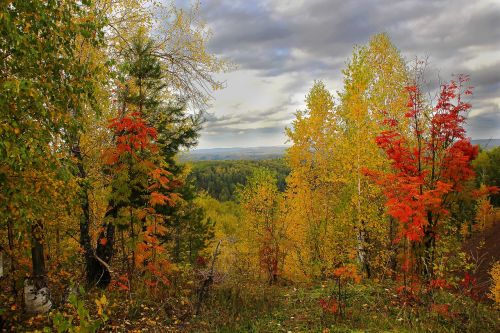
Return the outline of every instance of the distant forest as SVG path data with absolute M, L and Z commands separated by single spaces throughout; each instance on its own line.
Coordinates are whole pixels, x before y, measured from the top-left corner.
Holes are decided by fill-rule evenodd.
M 291 171 L 283 159 L 279 159 L 259 160 L 247 160 L 201 161 L 191 162 L 192 170 L 188 177 L 188 181 L 192 181 L 197 189 L 206 191 L 212 197 L 220 201 L 224 201 L 235 200 L 235 192 L 238 186 L 242 186 L 246 185 L 248 179 L 256 169 L 265 168 L 276 174 L 278 188 L 280 192 L 284 192 L 286 185 L 285 179 Z

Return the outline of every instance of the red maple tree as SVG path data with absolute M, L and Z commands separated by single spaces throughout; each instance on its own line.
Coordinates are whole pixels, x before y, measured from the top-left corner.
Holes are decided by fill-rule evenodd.
M 380 133 L 376 139 L 378 146 L 384 151 L 393 166 L 387 171 L 365 170 L 366 174 L 372 177 L 382 188 L 385 195 L 388 214 L 395 218 L 400 223 L 400 239 L 404 237 L 411 243 L 423 244 L 423 253 L 420 253 L 425 264 L 427 274 L 432 275 L 433 252 L 439 224 L 448 213 L 448 205 L 452 194 L 462 191 L 464 183 L 475 176 L 470 162 L 478 155 L 478 147 L 472 145 L 465 135 L 464 122 L 471 105 L 463 100 L 463 96 L 472 94 L 471 88 L 467 87 L 468 75 L 458 75 L 457 79 L 442 85 L 437 103 L 433 107 L 427 105 L 418 86 L 406 87 L 409 97 L 408 110 L 405 115 L 409 122 L 408 132 L 403 133 L 397 129 L 398 121 L 390 118 L 384 119 L 384 124 L 388 129 Z

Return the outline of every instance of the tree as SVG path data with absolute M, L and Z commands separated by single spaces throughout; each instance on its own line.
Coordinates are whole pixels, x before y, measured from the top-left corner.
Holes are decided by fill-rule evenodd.
M 240 190 L 239 195 L 239 200 L 244 210 L 246 217 L 251 225 L 252 237 L 258 244 L 258 255 L 260 267 L 263 269 L 267 276 L 267 281 L 270 285 L 276 283 L 282 269 L 282 265 L 284 257 L 283 240 L 286 232 L 284 224 L 279 212 L 280 204 L 280 196 L 276 184 L 276 177 L 268 170 L 262 169 L 255 172 L 249 180 L 247 185 Z
M 465 85 L 468 80 L 467 76 L 459 75 L 457 79 L 441 86 L 438 102 L 431 108 L 427 106 L 419 87 L 414 85 L 407 88 L 409 96 L 408 109 L 406 116 L 410 122 L 411 136 L 407 137 L 396 129 L 398 121 L 390 116 L 384 120 L 393 127 L 383 132 L 377 137 L 377 144 L 383 149 L 391 163 L 392 169 L 386 173 L 372 170 L 368 172 L 382 188 L 385 194 L 388 213 L 399 221 L 401 229 L 400 236 L 406 239 L 413 245 L 417 271 L 427 277 L 434 276 L 434 259 L 437 236 L 449 212 L 448 208 L 453 195 L 462 191 L 465 182 L 474 177 L 474 173 L 471 164 L 478 152 L 477 146 L 473 146 L 465 136 L 463 125 L 466 114 L 471 107 L 469 103 L 463 101 L 463 97 L 473 93 Z
M 82 100 L 91 101 L 93 97 L 92 69 L 89 63 L 74 62 L 78 49 L 78 41 L 85 39 L 90 43 L 99 43 L 101 26 L 96 14 L 93 7 L 85 1 L 81 3 L 31 0 L 3 6 L 1 25 L 0 51 L 2 55 L 1 69 L 0 106 L 3 111 L 0 117 L 2 140 L 0 144 L 0 176 L 2 204 L 1 210 L 2 222 L 7 221 L 10 248 L 14 247 L 13 230 L 17 229 L 30 236 L 32 244 L 32 258 L 33 278 L 37 290 L 46 284 L 46 271 L 44 257 L 44 227 L 48 215 L 47 196 L 45 190 L 22 199 L 19 195 L 33 186 L 35 181 L 49 179 L 47 185 L 39 184 L 48 190 L 57 180 L 68 181 L 67 143 L 77 130 L 79 125 L 74 116 L 81 113 L 79 106 Z M 61 195 L 66 187 L 62 187 L 56 190 Z
M 213 74 L 227 71 L 233 67 L 228 61 L 221 59 L 208 51 L 207 44 L 211 37 L 211 31 L 201 17 L 200 12 L 200 2 L 196 1 L 188 10 L 171 6 L 159 11 L 166 14 L 160 18 L 154 28 L 165 33 L 155 35 L 158 46 L 154 53 L 162 62 L 167 80 L 170 84 L 170 88 L 180 96 L 193 107 L 193 111 L 204 110 L 211 98 L 211 92 L 224 88 L 224 82 L 218 81 Z
M 123 66 L 127 78 L 123 89 L 124 98 L 129 105 L 133 105 L 157 131 L 156 143 L 165 162 L 165 168 L 170 172 L 177 183 L 175 188 L 171 189 L 178 199 L 174 205 L 159 207 L 157 212 L 166 217 L 168 230 L 163 237 L 164 241 L 171 240 L 173 260 L 177 262 L 183 260 L 194 261 L 198 252 L 203 250 L 210 235 L 210 225 L 204 223 L 203 211 L 192 202 L 195 196 L 194 189 L 186 181 L 187 172 L 183 166 L 176 163 L 175 156 L 182 149 L 189 148 L 197 143 L 198 133 L 201 125 L 199 116 L 188 114 L 183 102 L 169 90 L 170 86 L 167 81 L 161 60 L 155 53 L 159 48 L 156 42 L 145 34 L 145 30 L 139 30 L 131 42 L 131 47 L 126 53 Z
M 128 231 L 130 242 L 130 263 L 128 256 L 126 259 L 127 263 L 128 279 L 131 283 L 135 267 L 145 263 L 145 255 L 143 254 L 141 260 L 137 260 L 136 253 L 138 249 L 147 250 L 149 243 L 157 243 L 156 236 L 165 233 L 159 223 L 155 208 L 164 205 L 173 205 L 176 197 L 171 190 L 175 184 L 172 180 L 170 172 L 163 168 L 164 162 L 158 154 L 158 150 L 154 140 L 156 136 L 155 128 L 147 125 L 138 112 L 133 112 L 120 118 L 116 118 L 111 121 L 110 127 L 115 135 L 115 146 L 107 151 L 105 157 L 112 178 L 111 183 L 111 192 L 109 196 L 109 207 L 105 217 L 103 226 L 98 239 L 93 272 L 90 276 L 95 279 L 95 283 L 101 286 L 108 286 L 111 277 L 109 267 L 107 267 L 114 253 L 114 245 L 116 237 L 116 228 Z M 142 245 L 139 241 L 141 233 L 146 233 Z M 153 220 L 154 228 L 148 228 L 148 223 Z
M 175 205 L 171 207 L 165 207 L 160 211 L 166 216 L 168 216 L 167 221 L 168 230 L 162 238 L 162 241 L 167 245 L 171 252 L 172 259 L 175 263 L 184 262 L 195 264 L 198 259 L 203 256 L 205 251 L 214 237 L 214 221 L 206 217 L 205 209 L 196 200 L 198 196 L 194 186 L 186 177 L 186 172 L 180 175 L 182 184 L 177 191 L 181 199 L 177 201 Z
M 387 35 L 380 34 L 372 37 L 367 45 L 354 51 L 352 58 L 344 72 L 344 86 L 340 94 L 340 103 L 336 111 L 338 120 L 339 133 L 334 154 L 337 155 L 338 168 L 335 172 L 340 175 L 339 194 L 339 219 L 346 219 L 353 226 L 358 260 L 366 275 L 371 276 L 371 265 L 394 267 L 396 254 L 393 244 L 395 227 L 392 220 L 387 225 L 385 212 L 379 208 L 383 205 L 380 191 L 362 171 L 363 168 L 382 170 L 388 167 L 386 160 L 380 153 L 374 138 L 384 129 L 384 124 L 381 120 L 390 115 L 391 119 L 396 119 L 400 130 L 405 131 L 404 108 L 406 101 L 405 87 L 407 80 L 406 65 L 399 52 L 392 44 Z M 370 252 L 377 248 L 378 255 L 374 258 L 370 258 Z
M 309 246 L 310 259 L 303 260 L 306 256 L 298 257 L 297 261 L 314 263 L 305 270 L 313 276 L 324 276 L 329 269 L 348 262 L 355 257 L 367 276 L 371 275 L 373 266 L 383 269 L 389 265 L 392 269 L 396 261 L 396 249 L 393 243 L 396 227 L 392 219 L 388 225 L 379 189 L 362 171 L 364 167 L 383 169 L 389 166 L 375 142 L 376 135 L 387 126 L 381 121 L 387 115 L 399 120 L 398 128 L 405 130 L 404 110 L 407 72 L 404 60 L 385 34 L 373 36 L 367 46 L 356 48 L 344 72 L 344 87 L 339 93 L 339 105 L 334 106 L 332 96 L 321 83 L 316 82 L 307 98 L 307 111 L 298 113 L 292 129 L 286 131 L 293 144 L 286 155 L 292 172 L 288 180 L 289 187 L 287 193 L 291 223 L 295 226 L 290 233 L 299 235 L 295 241 L 301 252 Z M 370 257 L 370 251 L 377 252 L 377 256 Z M 299 241 L 303 234 L 309 236 Z
M 110 36 L 109 55 L 113 57 L 113 75 L 116 79 L 114 84 L 112 97 L 115 102 L 110 108 L 121 117 L 137 111 L 146 122 L 155 126 L 157 130 L 156 142 L 164 154 L 165 166 L 168 171 L 178 176 L 182 173 L 182 169 L 175 165 L 174 156 L 181 148 L 195 145 L 200 118 L 199 114 L 192 116 L 188 115 L 184 106 L 187 102 L 200 108 L 208 101 L 210 88 L 221 88 L 220 84 L 213 78 L 212 73 L 224 70 L 228 65 L 206 51 L 205 45 L 210 37 L 198 16 L 197 6 L 187 13 L 174 7 L 169 8 L 166 16 L 161 15 L 153 27 L 151 14 L 141 8 L 129 15 L 129 9 L 136 7 L 137 3 L 124 0 L 110 6 L 108 2 L 99 3 L 108 20 Z M 98 241 L 95 252 L 92 248 L 92 240 L 90 236 L 90 207 L 88 183 L 92 182 L 88 177 L 80 146 L 75 145 L 74 151 L 78 161 L 78 166 L 82 187 L 81 243 L 86 252 L 87 272 L 89 283 L 99 278 L 93 274 L 108 270 L 95 262 L 98 258 L 91 252 L 102 253 L 104 247 L 112 248 L 113 241 L 103 246 Z M 114 225 L 104 222 L 107 238 L 114 238 Z M 172 214 L 172 208 L 158 208 L 163 215 Z M 150 29 L 161 29 L 162 34 L 150 33 Z M 92 266 L 99 268 L 91 274 Z M 180 184 L 176 184 L 175 188 L 181 188 Z M 187 67 L 191 70 L 181 70 Z M 126 23 L 130 20 L 130 26 Z
M 498 147 L 488 150 L 482 150 L 473 164 L 474 165 L 474 169 L 477 175 L 477 180 L 478 184 L 484 184 L 487 186 L 493 186 L 500 187 L 500 147 Z M 500 206 L 500 194 L 496 193 L 491 195 L 491 203 L 496 207 Z
M 288 208 L 287 217 L 290 228 L 290 237 L 295 247 L 293 259 L 289 257 L 292 262 L 291 269 L 297 266 L 306 277 L 324 277 L 334 258 L 334 254 L 342 251 L 333 230 L 334 224 L 334 203 L 337 198 L 336 186 L 338 178 L 334 170 L 336 158 L 333 152 L 338 129 L 336 116 L 333 110 L 334 106 L 333 97 L 322 82 L 315 82 L 306 98 L 307 110 L 296 112 L 296 118 L 292 124 L 292 128 L 287 128 L 286 133 L 293 144 L 286 153 L 286 161 L 291 170 L 287 180 L 288 187 L 285 195 Z

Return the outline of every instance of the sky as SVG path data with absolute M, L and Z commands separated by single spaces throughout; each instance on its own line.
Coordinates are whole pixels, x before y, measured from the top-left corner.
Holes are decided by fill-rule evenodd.
M 315 80 L 323 80 L 331 92 L 341 91 L 342 70 L 352 53 L 354 46 L 366 44 L 372 35 L 385 31 L 407 60 L 427 57 L 429 62 L 427 74 L 432 83 L 450 79 L 452 74 L 469 73 L 474 93 L 471 102 L 473 106 L 466 126 L 468 135 L 474 139 L 500 138 L 500 0 L 407 0 L 403 1 L 373 0 L 205 0 L 200 3 L 202 16 L 214 34 L 208 45 L 210 51 L 235 63 L 238 69 L 216 77 L 226 82 L 226 88 L 213 94 L 214 99 L 207 113 L 198 148 L 275 146 L 287 144 L 284 129 L 292 123 L 295 111 L 305 108 L 305 96 Z

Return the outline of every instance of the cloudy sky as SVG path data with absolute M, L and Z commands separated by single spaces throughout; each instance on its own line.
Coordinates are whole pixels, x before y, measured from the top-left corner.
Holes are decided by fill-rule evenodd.
M 437 83 L 439 78 L 446 79 L 455 73 L 468 73 L 475 88 L 473 107 L 467 126 L 469 136 L 476 139 L 500 138 L 500 0 L 435 0 L 378 1 L 372 0 L 205 0 L 201 3 L 202 15 L 213 31 L 213 38 L 209 45 L 211 51 L 236 63 L 239 69 L 219 77 L 227 82 L 227 88 L 215 94 L 200 140 L 199 148 L 268 146 L 285 144 L 284 128 L 290 124 L 296 110 L 304 108 L 304 97 L 315 79 L 324 80 L 331 91 L 341 90 L 342 70 L 352 51 L 353 46 L 367 43 L 371 35 L 381 32 L 387 32 L 406 59 L 410 60 L 417 56 L 430 58 L 429 74 Z

